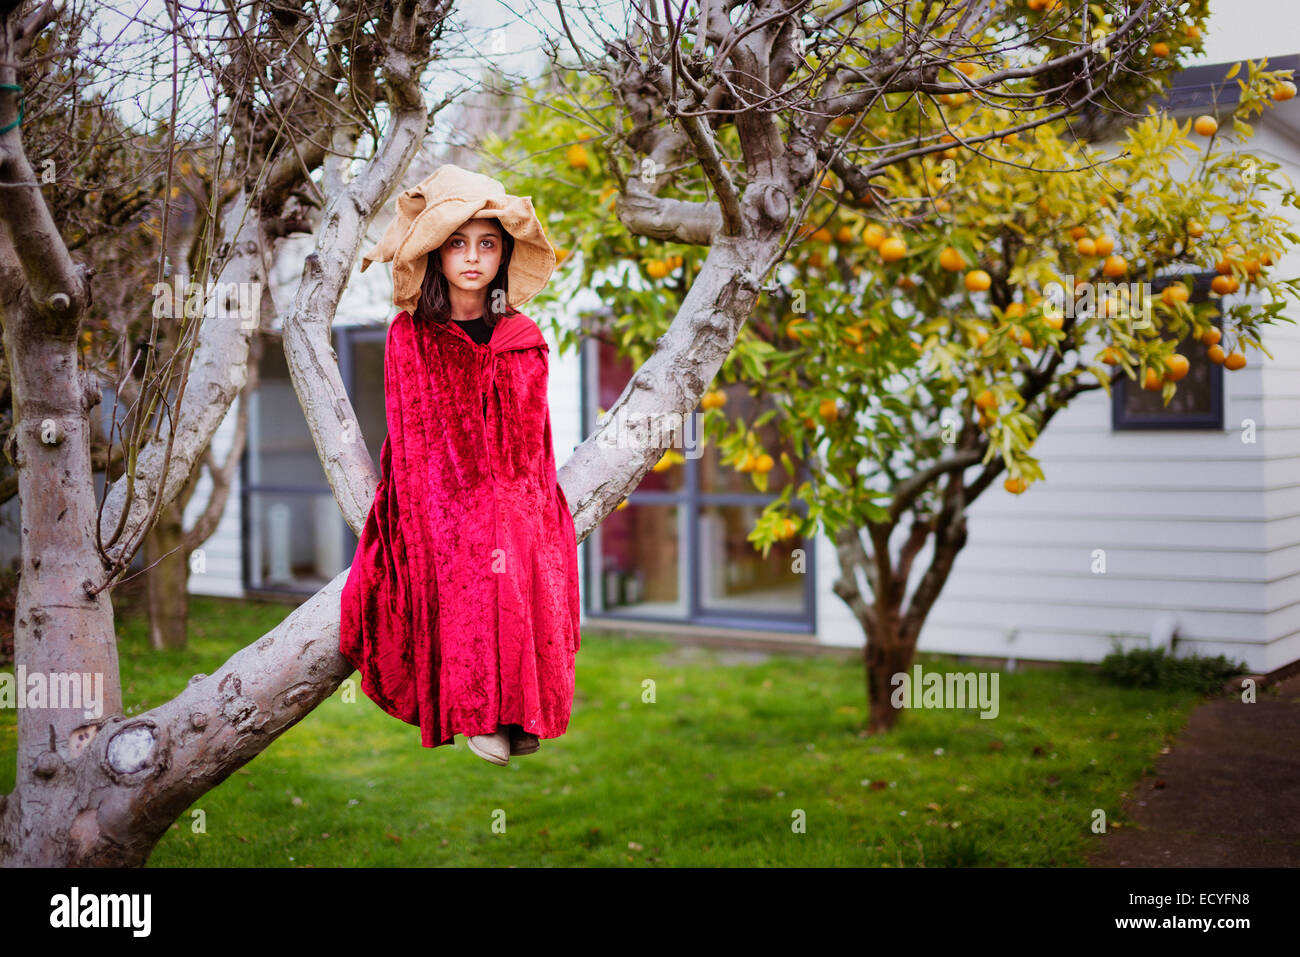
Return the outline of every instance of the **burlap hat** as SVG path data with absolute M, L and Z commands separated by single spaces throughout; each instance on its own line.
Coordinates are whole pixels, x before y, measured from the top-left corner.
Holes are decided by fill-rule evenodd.
M 556 256 L 529 197 L 509 196 L 500 182 L 488 176 L 446 163 L 416 186 L 402 192 L 397 199 L 397 213 L 378 244 L 362 257 L 361 272 L 373 262 L 393 262 L 394 305 L 414 315 L 425 274 L 428 254 L 440 248 L 457 228 L 469 219 L 496 218 L 515 241 L 508 274 L 508 303 L 516 308 L 543 290 L 556 266 Z

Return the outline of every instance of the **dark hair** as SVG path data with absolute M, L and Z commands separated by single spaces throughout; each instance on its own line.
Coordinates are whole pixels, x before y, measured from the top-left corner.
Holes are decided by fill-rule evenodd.
M 428 252 L 425 274 L 414 318 L 426 321 L 441 322 L 450 321 L 450 297 L 447 279 L 442 270 L 439 249 Z M 517 312 L 508 302 L 508 272 L 514 245 L 514 237 L 500 224 L 499 219 L 493 218 L 500 231 L 502 242 L 502 253 L 497 273 L 485 291 L 486 297 L 486 306 L 483 318 L 489 329 L 494 328 L 499 319 Z M 501 301 L 505 303 L 504 310 L 499 316 L 494 310 L 497 289 L 501 291 Z

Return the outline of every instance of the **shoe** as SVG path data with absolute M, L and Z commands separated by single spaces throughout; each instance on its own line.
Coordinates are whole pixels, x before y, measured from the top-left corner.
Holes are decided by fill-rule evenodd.
M 500 766 L 507 766 L 510 753 L 510 740 L 507 730 L 500 727 L 497 733 L 471 736 L 466 736 L 466 743 L 471 752 L 491 763 Z
M 524 731 L 518 725 L 510 725 L 510 755 L 517 756 L 532 754 L 540 749 L 540 741 L 538 736 Z

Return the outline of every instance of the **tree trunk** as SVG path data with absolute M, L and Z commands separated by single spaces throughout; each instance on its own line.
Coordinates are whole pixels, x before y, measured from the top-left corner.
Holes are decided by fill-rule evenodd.
M 907 674 L 912 667 L 922 627 L 966 540 L 963 512 L 945 509 L 931 563 L 904 612 L 902 605 L 913 560 L 929 535 L 930 522 L 916 522 L 896 564 L 887 549 L 893 525 L 872 527 L 872 536 L 877 554 L 867 555 L 858 526 L 843 527 L 836 536 L 837 555 L 841 566 L 841 576 L 833 582 L 833 590 L 847 604 L 865 632 L 863 656 L 868 707 L 868 734 L 883 734 L 893 729 L 902 715 L 891 701 L 896 687 L 892 679 L 897 674 Z M 871 585 L 872 594 L 869 601 L 859 584 L 859 570 Z
M 145 574 L 150 643 L 153 649 L 182 649 L 186 647 L 188 622 L 188 555 L 185 545 L 186 537 L 182 522 L 182 510 L 178 502 L 174 502 L 159 512 L 158 520 L 144 543 L 144 560 L 149 572 Z
M 891 699 L 895 689 L 892 679 L 894 675 L 908 672 L 911 667 L 916 645 L 898 641 L 895 634 L 895 641 L 878 641 L 869 636 L 864 648 L 865 678 L 867 689 L 869 713 L 867 732 L 874 735 L 886 733 L 895 726 L 900 716 L 900 711 L 893 706 Z

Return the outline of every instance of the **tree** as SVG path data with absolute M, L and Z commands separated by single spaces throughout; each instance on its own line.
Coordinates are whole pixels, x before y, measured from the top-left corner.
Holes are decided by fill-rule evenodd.
M 1101 139 L 1117 130 L 1113 117 L 1087 100 L 1085 122 L 1029 93 L 1018 112 L 950 93 L 939 110 L 923 95 L 897 94 L 829 123 L 843 138 L 825 153 L 833 168 L 807 196 L 790 240 L 794 247 L 722 365 L 722 377 L 772 399 L 776 408 L 752 422 L 729 421 L 720 391 L 704 397 L 706 432 L 728 462 L 765 490 L 778 459 L 790 480 L 757 523 L 750 540 L 766 554 L 773 544 L 822 531 L 834 538 L 842 570 L 834 586 L 863 628 L 869 731 L 882 732 L 896 724 L 892 676 L 909 671 L 922 627 L 966 542 L 969 505 L 1007 471 L 1004 488 L 1018 495 L 1044 475 L 1031 451 L 1038 434 L 1077 394 L 1110 386 L 1110 365 L 1171 397 L 1188 365 L 1174 350 L 1185 334 L 1214 338 L 1210 303 L 1189 306 L 1185 285 L 1153 298 L 1113 284 L 1160 282 L 1201 267 L 1231 272 L 1215 290 L 1247 284 L 1269 298 L 1263 309 L 1238 303 L 1226 309 L 1227 348 L 1262 348 L 1261 329 L 1275 319 L 1297 281 L 1276 278 L 1269 267 L 1295 238 L 1265 203 L 1295 204 L 1295 194 L 1277 182 L 1277 168 L 1156 113 L 1128 127 L 1114 157 L 1077 134 L 1082 127 Z M 594 85 L 534 111 L 528 143 L 543 158 L 565 149 L 565 161 L 537 174 L 532 186 L 552 208 L 568 210 L 558 242 L 575 253 L 575 284 L 594 287 L 616 317 L 611 336 L 635 361 L 662 353 L 686 315 L 705 350 L 720 336 L 694 289 L 709 276 L 714 249 L 700 262 L 690 218 L 712 208 L 680 198 L 704 192 L 697 180 L 708 168 L 678 160 L 655 201 L 640 196 L 634 173 L 622 194 L 618 161 L 627 139 L 650 136 L 649 110 L 618 121 L 623 103 L 642 103 L 646 87 L 626 83 L 627 97 L 605 105 Z M 1105 98 L 1121 116 L 1167 87 L 1180 56 L 1199 49 L 1201 6 L 1182 19 L 1160 21 L 1133 55 L 1150 72 L 1130 73 Z M 1240 140 L 1249 136 L 1248 118 L 1290 92 L 1286 75 L 1251 64 L 1232 123 Z M 977 83 L 1035 55 L 1029 48 L 992 45 L 950 60 L 950 71 Z M 879 171 L 880 182 L 867 194 L 851 188 L 863 172 L 840 157 L 903 154 Z M 765 445 L 761 429 L 771 421 L 800 454 L 797 462 Z M 658 380 L 643 380 L 648 362 L 619 401 L 649 403 Z M 1086 284 L 1093 310 L 1062 308 L 1071 278 Z M 553 119 L 557 110 L 607 132 L 605 138 L 577 144 L 579 122 Z M 692 393 L 702 386 L 707 365 L 691 364 L 675 371 Z M 1014 11 L 990 29 L 999 36 L 1036 22 Z M 933 554 L 909 596 L 913 564 L 929 543 Z M 1039 89 L 1056 68 L 1011 87 Z M 789 126 L 818 111 L 804 103 Z M 589 146 L 608 155 L 599 167 L 586 152 Z M 800 464 L 814 474 L 799 484 Z M 1178 169 L 1195 161 L 1190 178 Z
M 631 234 L 707 248 L 680 308 L 610 415 L 559 471 L 581 540 L 660 458 L 658 448 L 604 448 L 625 417 L 690 413 L 736 343 L 769 273 L 782 260 L 829 164 L 845 187 L 843 199 L 883 201 L 874 184 L 891 166 L 941 146 L 910 135 L 872 156 L 829 129 L 833 119 L 914 100 L 933 110 L 936 97 L 978 97 L 1013 114 L 1001 137 L 1077 112 L 1128 71 L 1141 44 L 1173 22 L 1170 5 L 1151 0 L 1129 4 L 1096 37 L 1081 7 L 1081 38 L 1064 29 L 1076 11 L 1064 5 L 1041 17 L 980 2 L 886 4 L 864 21 L 859 3 L 812 8 L 802 2 L 709 0 L 695 16 L 683 7 L 662 23 L 652 5 L 630 11 L 639 21 L 609 40 L 599 62 L 578 54 L 617 105 L 602 160 L 618 188 L 617 216 Z M 108 589 L 125 568 L 161 509 L 177 497 L 243 381 L 252 330 L 232 323 L 199 323 L 167 434 L 149 437 L 94 519 L 86 420 L 96 394 L 77 370 L 75 340 L 89 298 L 90 278 L 71 258 L 24 153 L 13 87 L 32 44 L 54 15 L 53 6 L 0 5 L 0 191 L 0 304 L 15 401 L 14 455 L 26 534 L 15 631 L 16 657 L 28 670 L 49 674 L 66 667 L 105 675 L 107 718 L 87 722 L 74 710 L 35 706 L 20 712 L 17 786 L 0 804 L 0 858 L 9 863 L 138 864 L 180 811 L 255 755 L 331 693 L 351 670 L 337 651 L 338 599 L 345 572 L 264 637 L 154 710 L 123 716 Z M 328 346 L 329 322 L 367 226 L 420 146 L 430 117 L 419 83 L 447 8 L 431 0 L 340 3 L 329 21 L 289 4 L 224 9 L 225 31 L 187 28 L 174 4 L 172 33 L 217 82 L 224 106 L 211 134 L 244 169 L 213 222 L 207 273 L 226 283 L 264 283 L 266 251 L 300 207 L 315 211 L 316 245 L 282 325 L 291 375 L 337 500 L 354 531 L 361 529 L 378 480 Z M 973 78 L 948 67 L 1018 50 L 1035 60 Z M 207 56 L 198 37 L 213 37 L 221 55 Z M 319 165 L 328 192 L 310 178 Z
M 104 414 L 89 417 L 92 466 L 108 483 L 120 479 L 149 432 L 166 428 L 166 411 L 176 403 L 195 318 L 185 314 L 185 282 L 202 263 L 211 232 L 204 227 L 222 198 L 214 173 L 222 161 L 207 142 L 186 138 L 177 109 L 141 130 L 134 127 L 95 76 L 110 69 L 99 55 L 77 60 L 50 52 L 77 48 L 95 24 L 87 13 L 71 10 L 38 39 L 24 86 L 23 145 L 35 160 L 42 192 L 71 252 L 84 261 L 97 279 L 78 340 L 78 361 L 92 388 L 107 389 L 114 399 Z M 256 363 L 242 388 L 234 442 L 223 463 L 218 463 L 209 445 L 197 459 L 191 477 L 175 500 L 161 507 L 142 544 L 150 639 L 154 647 L 184 647 L 187 627 L 189 558 L 216 530 L 243 450 L 247 419 L 245 399 L 257 387 Z M 185 530 L 181 520 L 204 468 L 211 479 L 212 493 L 193 527 Z M 18 471 L 10 469 L 0 482 L 0 502 L 18 495 Z M 144 295 L 157 282 L 165 297 Z M 172 308 L 172 289 L 179 293 L 180 308 Z M 259 338 L 249 348 L 260 351 Z
M 88 673 L 103 676 L 104 717 L 87 719 L 81 707 L 36 706 L 19 710 L 16 787 L 0 800 L 0 860 L 7 864 L 137 865 L 180 811 L 255 755 L 332 692 L 351 669 L 337 652 L 337 601 L 342 579 L 211 676 L 198 676 L 172 701 L 143 714 L 124 716 L 109 590 L 124 572 L 163 508 L 178 498 L 245 380 L 252 323 L 192 319 L 177 349 L 175 400 L 127 458 L 128 466 L 96 510 L 89 449 L 89 412 L 99 400 L 99 384 L 78 365 L 77 340 L 91 300 L 91 269 L 74 261 L 25 151 L 16 90 L 33 72 L 29 54 L 56 14 L 52 4 L 0 4 L 0 190 L 0 308 L 16 416 L 8 451 L 18 473 L 24 535 L 15 629 L 15 660 L 30 674 Z M 271 4 L 221 12 L 225 31 L 173 21 L 171 32 L 224 90 L 226 111 L 209 133 L 224 151 L 221 201 L 212 205 L 205 253 L 192 278 L 222 282 L 220 306 L 228 311 L 241 290 L 263 290 L 269 246 L 305 222 L 304 209 L 319 209 L 320 232 L 284 327 L 295 379 L 349 521 L 359 530 L 377 482 L 329 348 L 328 325 L 369 223 L 414 157 L 440 104 L 426 104 L 419 84 L 448 7 L 436 0 L 406 0 L 388 6 L 340 3 L 327 23 L 304 11 Z M 158 371 L 148 378 L 160 398 L 169 395 Z M 214 37 L 215 53 L 202 48 L 196 37 Z M 323 433 L 318 418 L 322 408 L 333 420 Z M 343 181 L 342 169 L 355 164 L 357 174 Z

